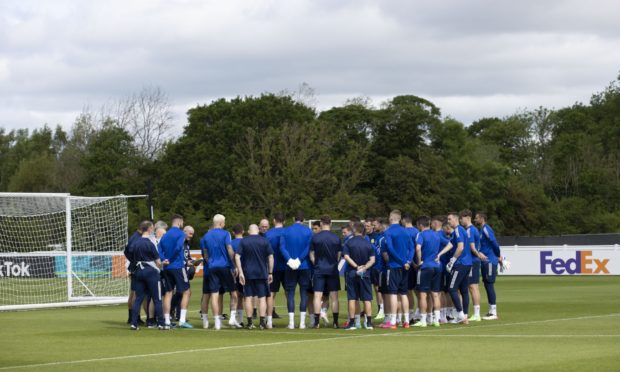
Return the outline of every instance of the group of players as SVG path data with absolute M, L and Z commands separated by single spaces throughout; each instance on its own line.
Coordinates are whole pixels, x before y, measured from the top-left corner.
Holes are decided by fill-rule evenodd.
M 129 323 L 134 331 L 141 324 L 140 309 L 143 303 L 147 314 L 147 326 L 165 330 L 173 327 L 194 328 L 187 320 L 187 308 L 190 296 L 190 281 L 198 264 L 204 267 L 201 309 L 203 328 L 209 328 L 209 302 L 216 331 L 221 329 L 224 318 L 222 301 L 226 292 L 230 294 L 229 327 L 253 329 L 256 319 L 261 330 L 273 328 L 273 317 L 279 318 L 273 304 L 282 285 L 287 299 L 288 329 L 295 329 L 295 291 L 299 287 L 299 328 L 306 329 L 306 314 L 310 314 L 310 327 L 318 328 L 322 319 L 325 325 L 331 325 L 326 314 L 331 305 L 333 319 L 331 327 L 348 329 L 373 328 L 372 303 L 374 290 L 379 311 L 374 320 L 383 321 L 380 327 L 388 329 L 435 326 L 442 324 L 498 319 L 494 284 L 502 259 L 499 246 L 484 212 L 476 212 L 474 221 L 479 229 L 472 224 L 472 212 L 468 210 L 432 218 L 421 216 L 414 222 L 411 216 L 394 209 L 387 218 L 368 218 L 363 222 L 355 218 L 341 228 L 342 239 L 332 232 L 332 221 L 327 215 L 312 224 L 312 229 L 306 226 L 302 211 L 296 214 L 291 225 L 284 227 L 285 219 L 283 213 L 276 213 L 273 218 L 274 227 L 269 230 L 269 221 L 263 218 L 258 225 L 250 225 L 246 236 L 242 225 L 233 226 L 234 239 L 225 228 L 225 216 L 216 214 L 210 229 L 199 241 L 203 259 L 193 261 L 189 252 L 189 244 L 194 234 L 192 226 L 183 226 L 183 218 L 178 215 L 173 216 L 170 229 L 162 220 L 154 225 L 149 221 L 144 221 L 130 238 L 124 253 L 128 259 L 132 290 L 129 300 Z M 347 300 L 348 321 L 340 325 L 338 293 L 341 289 L 340 273 L 343 273 Z M 481 317 L 479 284 L 481 276 L 487 295 L 489 310 L 485 316 Z M 470 292 L 472 297 L 474 314 L 468 317 Z M 175 313 L 178 324 L 173 323 L 171 313 Z M 244 309 L 248 323 L 243 324 Z

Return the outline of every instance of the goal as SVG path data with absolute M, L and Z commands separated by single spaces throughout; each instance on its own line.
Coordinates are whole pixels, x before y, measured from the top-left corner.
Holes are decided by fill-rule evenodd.
M 125 266 L 126 261 L 123 252 L 128 236 L 127 196 L 99 197 L 79 197 L 66 194 L 0 193 L 0 310 L 9 310 L 82 305 L 122 303 L 127 300 L 129 283 Z

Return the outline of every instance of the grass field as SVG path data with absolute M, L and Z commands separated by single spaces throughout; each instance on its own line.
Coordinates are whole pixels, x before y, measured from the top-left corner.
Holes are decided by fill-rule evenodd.
M 440 328 L 348 331 L 328 329 L 286 330 L 284 318 L 277 321 L 273 330 L 203 330 L 197 313 L 200 296 L 192 298 L 190 321 L 198 328 L 191 330 L 176 329 L 168 332 L 146 329 L 131 333 L 125 322 L 127 315 L 126 306 L 95 307 L 0 313 L 0 369 L 85 370 L 171 370 L 188 367 L 195 369 L 225 368 L 229 370 L 281 370 L 294 368 L 298 370 L 469 370 L 473 371 L 526 370 L 548 371 L 553 370 L 620 370 L 620 277 L 500 277 L 498 281 L 498 310 L 501 320 L 465 325 L 444 325 Z M 284 297 L 281 293 L 277 301 L 279 313 L 285 314 Z M 483 299 L 482 311 L 486 313 L 486 305 Z

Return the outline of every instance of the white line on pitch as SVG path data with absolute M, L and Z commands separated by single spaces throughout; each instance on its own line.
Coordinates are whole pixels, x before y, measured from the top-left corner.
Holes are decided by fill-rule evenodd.
M 402 335 L 403 336 L 413 336 L 432 335 L 438 331 L 446 331 L 468 329 L 477 329 L 482 328 L 532 324 L 561 321 L 577 320 L 618 316 L 620 313 L 611 313 L 611 314 L 587 316 L 568 318 L 553 319 L 533 321 L 517 322 L 513 323 L 486 325 L 474 327 L 445 328 L 419 333 L 411 333 L 408 331 L 399 331 L 387 333 L 375 333 L 369 334 L 331 337 L 266 343 L 242 345 L 237 345 L 209 348 L 195 349 L 156 353 L 130 355 L 113 357 L 109 357 L 44 363 L 0 367 L 0 370 L 6 370 L 24 368 L 33 368 L 96 362 L 135 359 L 147 357 L 153 357 L 202 352 L 221 351 L 257 347 L 264 347 L 284 345 L 304 343 L 320 341 L 329 341 L 347 339 Z M 304 332 L 300 334 L 312 334 Z M 475 335 L 463 335 L 472 337 Z
M 620 334 L 595 334 L 573 335 L 569 335 L 555 334 L 551 335 L 547 334 L 536 335 L 518 334 L 493 334 L 489 335 L 469 334 L 440 334 L 428 332 L 413 334 L 408 334 L 405 336 L 420 337 L 437 337 L 441 338 L 448 337 L 475 338 L 620 338 Z

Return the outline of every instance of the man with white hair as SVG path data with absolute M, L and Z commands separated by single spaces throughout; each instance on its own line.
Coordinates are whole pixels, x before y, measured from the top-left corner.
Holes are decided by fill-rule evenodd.
M 259 230 L 259 235 L 263 237 L 266 237 L 266 234 L 270 227 L 269 220 L 266 218 L 262 218 L 264 219 L 261 219 L 258 226 Z
M 213 218 L 213 228 L 206 233 L 201 240 L 200 245 L 203 256 L 209 268 L 208 281 L 208 288 L 205 289 L 210 293 L 214 320 L 215 320 L 215 330 L 221 329 L 221 314 L 222 310 L 220 306 L 220 287 L 230 294 L 230 308 L 236 308 L 237 302 L 237 297 L 233 272 L 233 267 L 232 262 L 234 258 L 234 252 L 231 243 L 232 241 L 230 233 L 224 229 L 225 223 L 225 217 L 220 214 L 216 214 Z M 229 326 L 237 328 L 241 327 L 236 318 L 236 313 L 232 311 L 229 321 Z
M 273 280 L 273 251 L 269 242 L 267 239 L 259 235 L 259 227 L 253 223 L 248 230 L 249 236 L 241 240 L 238 251 L 235 256 L 236 265 L 239 272 L 239 280 L 243 287 L 245 302 L 245 308 L 248 323 L 247 328 L 252 329 L 254 328 L 252 315 L 253 303 L 256 302 L 258 306 L 258 311 L 260 318 L 260 329 L 268 328 L 265 320 L 266 314 L 266 298 L 270 293 L 268 284 Z

